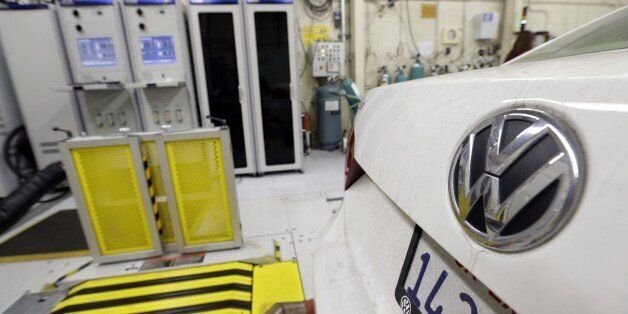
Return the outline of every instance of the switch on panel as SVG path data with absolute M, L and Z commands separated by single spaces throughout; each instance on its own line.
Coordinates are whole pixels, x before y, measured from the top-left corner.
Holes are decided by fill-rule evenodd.
M 313 46 L 313 64 L 312 68 L 314 77 L 335 77 L 344 75 L 345 51 L 344 43 L 340 42 L 316 42 Z

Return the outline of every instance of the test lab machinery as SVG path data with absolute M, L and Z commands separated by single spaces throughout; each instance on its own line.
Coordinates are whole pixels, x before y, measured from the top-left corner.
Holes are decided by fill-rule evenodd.
M 135 96 L 132 90 L 128 89 L 128 84 L 132 82 L 132 75 L 129 62 L 122 19 L 119 4 L 113 0 L 64 0 L 59 2 L 58 15 L 64 39 L 67 57 L 69 62 L 79 106 L 86 132 L 91 135 L 113 134 L 126 131 L 137 131 L 142 130 Z
M 183 13 L 181 4 L 172 0 L 125 0 L 122 8 L 125 25 L 127 43 L 133 71 L 134 83 L 128 85 L 136 90 L 140 107 L 140 114 L 145 131 L 158 131 L 162 129 L 177 130 L 190 130 L 198 125 L 196 111 L 196 107 L 187 40 L 183 20 Z
M 299 105 L 296 43 L 298 39 L 295 27 L 294 6 L 291 0 L 245 0 L 244 7 L 245 32 L 246 32 L 250 82 L 255 137 L 257 149 L 257 157 L 259 172 L 265 172 L 301 169 L 303 148 L 300 105 Z
M 17 101 L 11 83 L 7 67 L 2 50 L 0 48 L 0 148 L 3 148 L 7 141 L 9 134 L 22 125 L 22 119 L 19 111 Z M 4 149 L 0 149 L 0 198 L 5 197 L 17 187 L 19 181 L 17 176 L 12 172 L 7 164 Z
M 8 80 L 2 83 L 4 88 L 11 88 L 17 102 L 39 170 L 52 163 L 62 159 L 58 144 L 68 138 L 70 134 L 77 135 L 80 129 L 80 117 L 75 114 L 75 99 L 72 93 L 54 91 L 54 87 L 66 86 L 71 82 L 60 35 L 54 6 L 43 4 L 0 3 L 0 46 L 6 65 L 3 69 L 10 79 L 10 87 Z M 14 122 L 8 120 L 3 122 L 9 124 Z M 3 92 L 5 98 L 9 96 Z
M 207 116 L 225 120 L 230 129 L 235 174 L 257 173 L 252 121 L 251 100 L 249 96 L 247 53 L 242 12 L 242 5 L 236 0 L 191 0 L 188 9 L 188 18 L 192 51 L 194 61 L 200 113 L 202 116 L 203 126 L 208 126 L 211 122 Z

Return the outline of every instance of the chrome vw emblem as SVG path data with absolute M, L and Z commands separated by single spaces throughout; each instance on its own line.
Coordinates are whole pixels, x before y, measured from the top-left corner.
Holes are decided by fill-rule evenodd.
M 572 131 L 562 122 L 545 112 L 528 109 L 516 109 L 499 114 L 478 126 L 464 140 L 457 151 L 450 173 L 449 190 L 456 216 L 468 235 L 483 245 L 499 251 L 521 251 L 538 245 L 552 237 L 566 222 L 573 212 L 582 190 L 584 174 L 582 153 L 578 141 Z

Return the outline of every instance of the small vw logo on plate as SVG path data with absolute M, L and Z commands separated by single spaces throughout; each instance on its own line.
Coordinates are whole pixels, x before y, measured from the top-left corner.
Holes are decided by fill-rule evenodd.
M 402 311 L 405 314 L 411 314 L 411 305 L 410 300 L 407 296 L 403 296 L 401 299 L 400 304 Z
M 449 190 L 455 213 L 467 234 L 480 244 L 499 251 L 519 251 L 531 248 L 551 238 L 566 222 L 573 212 L 582 191 L 584 174 L 582 152 L 573 131 L 558 119 L 542 111 L 529 109 L 516 109 L 499 114 L 476 127 L 463 141 L 456 154 L 450 171 Z

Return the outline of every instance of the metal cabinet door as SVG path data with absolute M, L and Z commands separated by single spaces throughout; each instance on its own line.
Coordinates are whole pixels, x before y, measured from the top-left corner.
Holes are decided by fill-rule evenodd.
M 248 68 L 246 60 L 246 49 L 241 6 L 236 4 L 191 3 L 188 7 L 188 19 L 195 70 L 200 112 L 203 126 L 208 126 L 211 122 L 205 117 L 210 116 L 226 120 L 230 129 L 234 162 L 235 174 L 253 173 L 257 171 L 255 156 L 254 152 L 255 148 L 251 112 L 251 106 L 248 94 L 249 90 L 248 81 Z
M 292 4 L 245 4 L 244 8 L 249 60 L 253 111 L 257 149 L 258 166 L 261 172 L 301 169 L 303 144 L 298 91 L 298 77 L 296 59 L 296 34 L 294 18 L 294 8 Z

